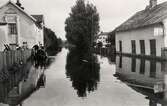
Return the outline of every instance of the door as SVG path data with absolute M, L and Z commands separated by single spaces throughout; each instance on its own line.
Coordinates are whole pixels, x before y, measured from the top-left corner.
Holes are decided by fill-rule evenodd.
M 140 40 L 140 48 L 141 54 L 143 54 L 144 56 L 145 52 L 145 41 L 144 40 Z
M 121 53 L 122 51 L 122 41 L 119 41 L 119 49 Z
M 133 40 L 131 41 L 132 47 L 132 54 L 136 54 L 136 44 L 135 40 Z
M 153 39 L 151 40 L 150 41 L 150 55 L 155 56 L 156 56 L 156 41 L 157 40 Z

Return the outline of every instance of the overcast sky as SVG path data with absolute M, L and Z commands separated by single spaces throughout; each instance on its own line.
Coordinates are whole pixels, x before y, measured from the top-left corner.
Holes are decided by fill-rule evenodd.
M 149 4 L 149 0 L 85 0 L 92 2 L 97 8 L 100 15 L 100 23 L 101 31 L 107 32 L 108 31 L 112 31 L 115 27 L 119 25 L 126 20 L 136 12 L 142 10 Z M 65 37 L 64 24 L 65 20 L 68 16 L 71 8 L 75 3 L 76 0 L 20 0 L 20 1 L 25 9 L 29 14 L 44 14 L 46 26 L 47 26 L 53 30 L 54 30 L 57 35 L 58 36 L 64 39 Z M 9 0 L 0 0 L 0 5 L 2 5 Z M 167 1 L 167 0 L 158 0 L 158 3 L 164 2 Z M 11 0 L 14 2 L 16 2 L 16 0 Z

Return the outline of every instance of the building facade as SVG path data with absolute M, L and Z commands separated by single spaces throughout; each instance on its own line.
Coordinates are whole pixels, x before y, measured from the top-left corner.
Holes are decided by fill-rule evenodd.
M 145 8 L 147 9 L 138 12 L 133 16 L 121 25 L 120 26 L 116 28 L 116 51 L 119 53 L 127 54 L 140 55 L 152 56 L 157 57 L 161 57 L 162 54 L 161 51 L 163 48 L 167 47 L 167 2 L 162 3 L 157 5 L 157 0 L 150 0 L 150 5 Z
M 109 36 L 109 33 L 105 32 L 101 32 L 98 36 L 96 40 L 96 44 L 97 44 L 101 42 L 102 44 L 102 48 L 106 48 L 109 43 L 107 40 Z
M 4 45 L 15 46 L 13 47 L 17 46 L 22 47 L 20 46 L 25 46 L 25 45 L 29 48 L 33 47 L 36 44 L 42 44 L 42 46 L 44 42 L 43 37 L 44 39 L 43 30 L 44 21 L 39 22 L 39 20 L 37 20 L 37 18 L 30 15 L 26 12 L 25 11 L 23 7 L 21 7 L 21 5 L 18 0 L 16 4 L 10 1 L 8 2 L 4 5 L 0 7 L 0 33 L 1 37 L 0 42 L 0 51 L 3 51 L 5 47 Z M 42 18 L 44 17 L 40 17 Z M 44 19 L 40 19 L 42 20 Z

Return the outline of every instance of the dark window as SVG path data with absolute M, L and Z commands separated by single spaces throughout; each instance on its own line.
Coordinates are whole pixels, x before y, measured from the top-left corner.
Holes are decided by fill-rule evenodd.
M 119 49 L 121 53 L 122 51 L 122 41 L 119 41 Z
M 136 44 L 135 40 L 133 40 L 131 41 L 132 49 L 132 54 L 136 54 Z
M 152 56 L 156 56 L 156 41 L 157 40 L 153 39 L 151 40 L 150 41 L 150 53 Z
M 136 72 L 136 58 L 132 58 L 131 65 L 131 70 L 132 72 Z
M 140 46 L 141 54 L 145 54 L 145 41 L 144 40 L 140 40 Z
M 9 34 L 17 34 L 17 28 L 16 23 L 9 23 L 8 26 L 9 30 Z

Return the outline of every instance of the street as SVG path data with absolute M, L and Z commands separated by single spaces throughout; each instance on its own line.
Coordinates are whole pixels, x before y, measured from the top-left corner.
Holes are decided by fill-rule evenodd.
M 23 102 L 23 106 L 105 106 L 117 106 L 154 106 L 152 105 L 151 105 L 149 100 L 143 95 L 139 93 L 132 89 L 124 83 L 119 80 L 117 80 L 117 78 L 113 76 L 115 74 L 116 70 L 116 65 L 113 63 L 109 62 L 107 58 L 102 58 L 98 55 L 98 60 L 100 64 L 100 72 L 99 74 L 100 78 L 98 83 L 97 84 L 97 89 L 90 92 L 86 91 L 87 95 L 84 97 L 79 97 L 77 94 L 77 89 L 76 89 L 72 86 L 72 82 L 66 75 L 66 58 L 68 51 L 64 48 L 55 58 L 55 60 L 49 68 L 45 71 L 46 77 L 46 87 L 44 88 L 39 89 L 38 91 L 34 93 L 27 99 Z

